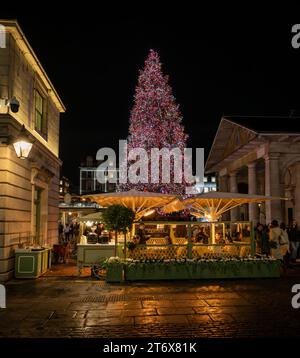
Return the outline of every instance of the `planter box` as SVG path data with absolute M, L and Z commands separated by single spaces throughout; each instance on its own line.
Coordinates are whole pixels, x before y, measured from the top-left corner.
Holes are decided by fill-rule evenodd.
M 108 265 L 106 271 L 106 281 L 109 282 L 119 282 L 123 281 L 123 264 L 110 264 L 112 265 Z
M 191 262 L 177 264 L 167 263 L 129 263 L 124 266 L 125 280 L 131 281 L 142 280 L 171 280 L 194 279 L 221 279 L 244 278 L 276 278 L 280 277 L 280 263 L 277 261 L 254 261 L 232 262 L 201 262 L 189 263 Z
M 15 278 L 36 278 L 40 276 L 48 270 L 51 266 L 51 253 L 50 249 L 45 249 L 37 251 L 24 250 L 20 249 L 15 249 Z

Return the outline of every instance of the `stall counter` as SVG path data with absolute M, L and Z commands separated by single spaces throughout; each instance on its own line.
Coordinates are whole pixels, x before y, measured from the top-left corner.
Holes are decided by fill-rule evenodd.
M 108 243 L 106 244 L 77 244 L 77 261 L 78 275 L 80 275 L 83 267 L 92 267 L 96 264 L 100 262 L 103 258 L 107 258 L 115 256 L 114 250 L 115 250 L 115 243 Z M 117 248 L 117 256 L 123 257 L 123 245 L 118 243 Z

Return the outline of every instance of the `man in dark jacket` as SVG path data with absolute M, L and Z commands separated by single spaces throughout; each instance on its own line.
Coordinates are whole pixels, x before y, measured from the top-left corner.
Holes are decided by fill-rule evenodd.
M 293 221 L 293 223 L 291 227 L 289 228 L 288 233 L 291 249 L 291 261 L 294 262 L 295 262 L 297 257 L 299 245 L 300 245 L 300 232 L 297 225 L 296 221 Z

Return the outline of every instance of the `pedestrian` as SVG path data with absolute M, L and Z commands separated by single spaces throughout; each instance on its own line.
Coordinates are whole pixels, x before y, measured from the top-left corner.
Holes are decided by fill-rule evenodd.
M 271 256 L 282 261 L 283 261 L 283 256 L 280 247 L 280 238 L 282 231 L 279 226 L 277 220 L 273 220 L 271 223 L 269 234 L 269 239 L 271 251 Z
M 255 235 L 256 251 L 257 254 L 262 255 L 269 255 L 268 235 L 266 229 L 266 228 L 263 224 L 259 223 L 258 223 L 256 227 L 254 235 Z
M 59 233 L 59 242 L 62 242 L 63 238 L 64 228 L 63 224 L 60 222 L 59 223 L 59 229 L 58 227 Z
M 287 230 L 286 225 L 283 221 L 280 225 L 281 232 L 279 240 L 281 253 L 283 257 L 283 261 L 286 267 L 288 265 L 290 252 L 290 244 Z
M 294 220 L 291 227 L 288 231 L 288 234 L 290 243 L 291 255 L 290 254 L 291 262 L 296 262 L 298 251 L 298 249 L 300 245 L 300 232 L 298 228 L 296 220 L 295 222 Z
M 69 224 L 66 224 L 64 229 L 65 241 L 68 242 L 70 237 L 70 228 Z

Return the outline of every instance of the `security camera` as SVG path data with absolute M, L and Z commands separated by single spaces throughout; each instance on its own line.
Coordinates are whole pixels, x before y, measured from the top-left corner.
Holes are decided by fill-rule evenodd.
M 9 104 L 9 106 L 11 110 L 13 113 L 17 113 L 19 110 L 20 104 L 18 100 L 17 100 L 15 96 L 14 96 L 10 99 Z

